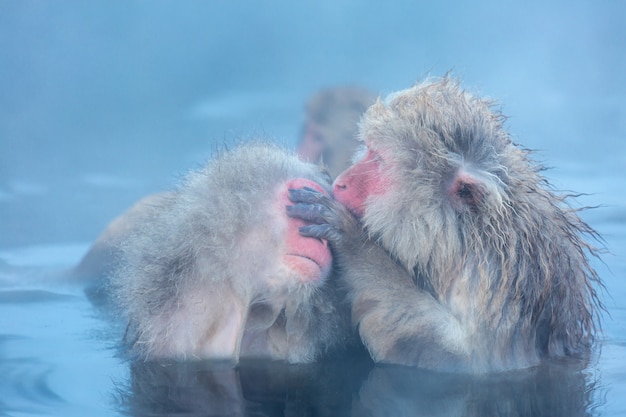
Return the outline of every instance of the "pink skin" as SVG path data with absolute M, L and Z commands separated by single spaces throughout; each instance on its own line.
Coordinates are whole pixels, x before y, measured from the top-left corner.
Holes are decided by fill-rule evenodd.
M 378 153 L 368 149 L 367 153 L 361 160 L 350 167 L 338 176 L 334 182 L 333 192 L 335 200 L 339 202 L 349 209 L 353 214 L 359 218 L 363 217 L 365 210 L 365 205 L 367 198 L 371 195 L 382 194 L 389 185 L 385 179 L 381 177 L 380 172 L 383 161 Z
M 326 240 L 301 236 L 299 229 L 301 227 L 310 224 L 303 220 L 289 217 L 285 215 L 287 222 L 287 226 L 285 242 L 285 247 L 284 264 L 297 275 L 302 282 L 322 282 L 328 275 L 332 265 L 332 256 Z M 304 179 L 295 179 L 287 182 L 280 192 L 278 199 L 280 205 L 285 207 L 293 204 L 288 197 L 288 190 L 309 187 L 327 195 L 326 191 L 316 183 L 310 180 Z
M 306 126 L 304 133 L 297 151 L 299 158 L 306 162 L 312 162 L 314 163 L 319 161 L 324 147 L 324 142 L 320 132 L 318 130 L 314 124 L 309 122 Z

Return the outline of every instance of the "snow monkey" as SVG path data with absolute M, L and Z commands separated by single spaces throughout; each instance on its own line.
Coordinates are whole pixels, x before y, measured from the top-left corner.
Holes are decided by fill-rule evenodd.
M 328 175 L 312 164 L 302 162 L 296 156 L 271 145 L 251 144 L 225 152 L 210 162 L 204 169 L 191 173 L 177 190 L 160 196 L 157 205 L 144 205 L 142 219 L 121 245 L 121 263 L 112 275 L 109 289 L 120 311 L 129 321 L 126 338 L 133 354 L 144 359 L 174 358 L 178 359 L 213 358 L 237 360 L 242 357 L 281 359 L 291 362 L 309 362 L 346 341 L 351 331 L 349 306 L 343 306 L 344 297 L 331 276 L 332 256 L 326 240 L 301 236 L 298 229 L 307 223 L 287 216 L 288 189 L 307 187 L 327 196 L 330 185 Z
M 306 106 L 306 118 L 303 128 L 303 133 L 298 146 L 298 153 L 302 160 L 314 163 L 323 163 L 333 178 L 350 165 L 352 155 L 358 145 L 357 136 L 357 122 L 366 109 L 374 102 L 375 96 L 361 87 L 335 87 L 321 90 L 310 98 Z M 149 215 L 151 206 L 157 206 L 167 198 L 168 192 L 147 195 L 140 200 L 110 223 L 71 272 L 72 276 L 78 279 L 92 278 L 97 279 L 110 275 L 119 253 L 119 244 Z M 101 303 L 103 295 L 97 285 L 92 285 L 89 290 L 92 301 Z
M 328 239 L 352 302 L 352 319 L 374 360 L 434 369 L 477 373 L 529 367 L 551 357 L 587 357 L 594 340 L 601 305 L 595 291 L 601 282 L 588 259 L 598 253 L 585 239 L 598 237 L 567 203 L 566 197 L 554 192 L 527 151 L 512 142 L 503 125 L 503 117 L 490 101 L 463 91 L 455 79 L 446 77 L 420 83 L 370 107 L 360 122 L 360 138 L 364 144 L 360 158 L 334 181 L 333 193 L 335 201 L 312 189 L 291 190 L 290 216 L 318 223 L 301 229 L 304 236 Z
M 357 134 L 357 123 L 368 107 L 374 103 L 376 97 L 364 88 L 347 86 L 323 89 L 312 96 L 306 104 L 306 119 L 298 148 L 298 154 L 303 160 L 311 162 L 321 162 L 326 166 L 332 178 L 334 178 L 351 164 L 351 158 L 358 145 Z

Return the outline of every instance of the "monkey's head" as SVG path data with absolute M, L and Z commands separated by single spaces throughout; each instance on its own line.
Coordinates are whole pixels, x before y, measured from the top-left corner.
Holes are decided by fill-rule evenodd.
M 223 153 L 209 163 L 205 169 L 189 176 L 184 187 L 188 190 L 180 195 L 181 207 L 188 211 L 187 215 L 194 218 L 184 222 L 195 227 L 193 232 L 184 231 L 188 239 L 193 238 L 198 242 L 187 244 L 196 251 L 201 251 L 195 258 L 197 262 L 207 264 L 197 269 L 213 276 L 231 276 L 242 293 L 253 293 L 271 294 L 271 289 L 300 291 L 303 287 L 316 287 L 325 281 L 331 269 L 332 257 L 326 241 L 301 236 L 298 229 L 305 222 L 287 216 L 285 207 L 290 204 L 287 193 L 289 188 L 310 187 L 325 193 L 330 193 L 330 178 L 315 165 L 303 162 L 294 155 L 278 147 L 265 144 L 249 144 Z
M 367 231 L 409 270 L 416 270 L 444 293 L 455 276 L 482 277 L 479 285 L 504 294 L 521 280 L 530 293 L 517 296 L 531 300 L 537 293 L 562 292 L 559 296 L 568 297 L 567 291 L 555 284 L 563 276 L 573 277 L 585 287 L 586 276 L 595 277 L 584 252 L 592 249 L 580 236 L 592 232 L 551 188 L 539 172 L 542 168 L 530 159 L 527 151 L 513 143 L 503 126 L 503 116 L 494 109 L 492 101 L 473 96 L 460 88 L 456 80 L 446 77 L 440 80 L 428 81 L 392 95 L 384 102 L 380 100 L 367 111 L 360 124 L 360 138 L 364 145 L 354 164 L 334 181 L 334 197 L 361 218 Z
M 510 202 L 508 187 L 523 153 L 516 150 L 502 127 L 502 118 L 499 113 L 491 111 L 489 101 L 476 98 L 461 90 L 454 80 L 446 78 L 438 81 L 423 83 L 392 95 L 385 102 L 379 101 L 366 112 L 360 124 L 360 138 L 364 145 L 356 163 L 337 178 L 334 185 L 334 197 L 362 219 L 368 230 L 392 253 L 411 270 L 417 265 L 428 266 L 432 261 L 456 266 L 466 254 L 466 234 L 476 232 L 473 226 L 479 223 L 489 224 L 497 219 Z M 434 258 L 443 254 L 451 259 Z

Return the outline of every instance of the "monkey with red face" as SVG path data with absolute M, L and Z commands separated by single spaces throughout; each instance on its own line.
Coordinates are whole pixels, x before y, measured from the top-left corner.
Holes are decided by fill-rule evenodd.
M 108 288 L 119 310 L 129 322 L 126 338 L 134 355 L 144 359 L 174 358 L 181 359 L 207 358 L 237 360 L 244 357 L 282 359 L 292 362 L 310 362 L 329 350 L 342 346 L 350 337 L 349 307 L 344 305 L 341 292 L 332 276 L 332 255 L 325 240 L 300 236 L 298 228 L 306 225 L 305 221 L 288 217 L 284 208 L 289 204 L 288 189 L 308 187 L 324 195 L 328 194 L 329 180 L 327 174 L 276 147 L 258 144 L 241 147 L 222 154 L 201 170 L 190 174 L 178 190 L 160 196 L 154 205 L 143 206 L 140 221 L 119 246 L 121 256 Z
M 346 86 L 323 89 L 314 94 L 308 101 L 306 105 L 306 119 L 303 126 L 303 131 L 298 146 L 298 155 L 305 161 L 324 164 L 333 179 L 351 164 L 352 155 L 358 146 L 357 133 L 357 122 L 370 105 L 374 104 L 375 96 L 365 88 Z
M 318 223 L 302 228 L 302 235 L 328 239 L 352 301 L 352 319 L 374 360 L 441 370 L 472 372 L 497 371 L 534 366 L 549 357 L 588 357 L 598 325 L 598 300 L 595 287 L 602 284 L 587 258 L 597 252 L 584 238 L 596 236 L 594 231 L 553 191 L 525 150 L 513 143 L 502 125 L 503 119 L 489 101 L 462 91 L 456 81 L 448 77 L 439 80 L 427 81 L 377 102 L 366 113 L 360 123 L 360 137 L 365 145 L 358 161 L 334 180 L 334 199 L 310 189 L 291 190 L 290 216 Z
M 297 149 L 297 153 L 303 161 L 322 164 L 333 178 L 350 165 L 352 155 L 358 145 L 357 136 L 357 122 L 366 109 L 374 102 L 374 95 L 363 88 L 346 86 L 323 89 L 315 93 L 306 103 L 306 117 Z M 78 265 L 70 271 L 70 275 L 78 280 L 90 279 L 88 293 L 92 301 L 97 304 L 102 303 L 106 297 L 98 286 L 99 280 L 110 274 L 114 267 L 118 257 L 120 244 L 135 228 L 150 216 L 150 206 L 158 206 L 167 199 L 169 192 L 161 192 L 144 197 L 110 223 L 85 254 Z

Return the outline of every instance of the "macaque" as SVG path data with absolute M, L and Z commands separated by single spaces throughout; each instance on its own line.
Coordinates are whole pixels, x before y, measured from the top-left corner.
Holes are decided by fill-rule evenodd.
M 352 304 L 352 319 L 374 361 L 416 366 L 436 370 L 479 373 L 529 367 L 551 358 L 587 358 L 594 341 L 601 305 L 594 288 L 602 283 L 589 263 L 589 256 L 597 256 L 597 250 L 584 239 L 598 236 L 566 203 L 567 198 L 554 192 L 527 151 L 512 142 L 503 125 L 503 117 L 490 101 L 463 91 L 452 77 L 423 82 L 378 102 L 367 111 L 360 124 L 360 138 L 365 144 L 357 162 L 333 181 L 334 200 L 312 189 L 291 190 L 290 216 L 317 223 L 300 229 L 304 236 L 328 239 Z
M 289 204 L 288 189 L 307 187 L 327 196 L 330 183 L 327 173 L 274 146 L 254 144 L 223 153 L 201 170 L 190 174 L 178 190 L 162 195 L 156 205 L 144 205 L 143 219 L 120 245 L 121 257 L 108 288 L 116 305 L 129 322 L 125 337 L 134 356 L 144 359 L 188 359 L 207 358 L 237 361 L 242 357 L 280 359 L 290 362 L 310 362 L 347 341 L 351 332 L 349 307 L 343 305 L 343 297 L 332 276 L 332 256 L 326 240 L 301 236 L 298 231 L 306 222 L 286 216 L 285 207 Z
M 356 87 L 337 87 L 320 90 L 310 98 L 306 106 L 306 120 L 303 127 L 303 133 L 298 146 L 298 154 L 303 161 L 315 163 L 323 163 L 331 176 L 333 178 L 350 165 L 352 155 L 358 145 L 357 134 L 357 122 L 366 109 L 374 102 L 375 96 L 364 89 Z M 168 192 L 161 192 L 144 197 L 110 223 L 82 258 L 80 262 L 70 273 L 72 277 L 88 281 L 88 293 L 93 301 L 100 304 L 105 301 L 106 296 L 98 285 L 101 278 L 109 275 L 115 266 L 120 251 L 119 246 L 151 212 L 151 207 L 160 205 L 167 197 Z
M 375 102 L 375 96 L 365 89 L 356 87 L 335 87 L 321 90 L 310 98 L 306 106 L 306 119 L 298 148 L 298 153 L 302 160 L 317 163 L 323 163 L 333 179 L 351 164 L 351 158 L 359 143 L 357 139 L 357 123 L 367 108 Z

